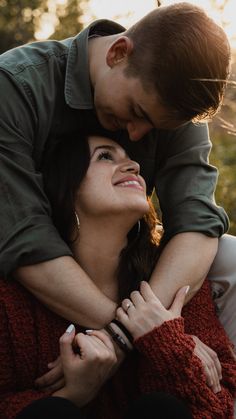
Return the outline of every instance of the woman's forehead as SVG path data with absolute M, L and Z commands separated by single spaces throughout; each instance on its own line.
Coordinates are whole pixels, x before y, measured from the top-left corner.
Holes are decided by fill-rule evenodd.
M 111 139 L 107 137 L 99 136 L 89 136 L 88 140 L 91 153 L 93 153 L 96 148 L 102 148 L 104 145 L 104 148 L 108 148 L 112 150 L 120 152 L 125 155 L 127 155 L 127 154 L 123 147 L 121 147 L 118 143 Z

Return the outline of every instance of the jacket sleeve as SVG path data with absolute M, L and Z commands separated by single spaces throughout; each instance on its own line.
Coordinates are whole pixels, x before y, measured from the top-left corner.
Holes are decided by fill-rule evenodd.
M 236 363 L 232 356 L 228 353 L 224 359 L 220 359 L 223 377 L 221 384 L 221 392 L 215 394 L 207 385 L 203 368 L 200 359 L 194 355 L 194 350 L 195 344 L 191 336 L 184 333 L 184 321 L 182 317 L 171 321 L 165 322 L 159 327 L 135 341 L 135 345 L 140 352 L 145 356 L 142 359 L 142 377 L 148 376 L 148 380 L 143 379 L 143 392 L 159 390 L 166 391 L 186 401 L 190 408 L 195 419 L 210 419 L 214 417 L 221 418 L 233 418 L 233 399 L 236 393 Z M 145 389 L 146 383 L 148 382 L 148 386 Z
M 49 396 L 49 393 L 37 391 L 36 389 L 30 388 L 26 388 L 22 391 L 18 391 L 19 383 L 16 381 L 20 379 L 17 375 L 15 369 L 13 347 L 8 330 L 9 326 L 5 310 L 2 304 L 0 304 L 0 418 L 5 419 L 14 419 L 19 412 L 34 401 Z
M 171 131 L 160 131 L 157 136 L 155 183 L 156 192 L 158 197 L 162 214 L 162 220 L 165 232 L 164 239 L 166 242 L 175 234 L 183 232 L 200 232 L 213 237 L 219 237 L 226 232 L 229 226 L 229 222 L 228 217 L 223 208 L 216 204 L 214 195 L 218 177 L 218 172 L 216 168 L 209 164 L 209 155 L 212 145 L 209 138 L 208 128 L 206 124 L 196 124 L 190 123 L 178 129 Z
M 49 203 L 43 189 L 42 176 L 35 164 L 34 145 L 37 128 L 37 111 L 33 105 L 33 101 L 27 89 L 12 76 L 0 70 L 0 89 L 1 93 L 0 110 L 0 197 L 0 276 L 6 277 L 11 272 L 19 266 L 28 265 L 66 255 L 71 255 L 69 248 L 61 239 L 51 220 L 51 212 Z

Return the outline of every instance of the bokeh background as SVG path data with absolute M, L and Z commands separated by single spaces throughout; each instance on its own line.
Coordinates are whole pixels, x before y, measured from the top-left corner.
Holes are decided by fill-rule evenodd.
M 115 20 L 128 28 L 137 20 L 157 6 L 160 2 L 155 0 L 43 0 L 0 0 L 0 53 L 27 42 L 49 39 L 61 39 L 72 36 L 79 32 L 82 28 L 93 20 L 99 18 L 106 18 Z M 222 108 L 215 118 L 209 122 L 210 135 L 213 144 L 210 162 L 220 170 L 216 192 L 216 202 L 225 208 L 230 218 L 230 234 L 236 234 L 236 15 L 235 0 L 191 0 L 191 3 L 197 4 L 206 9 L 209 14 L 222 25 L 230 40 L 232 51 L 232 68 L 230 82 L 227 87 L 225 99 Z M 161 4 L 165 5 L 179 2 L 172 0 L 162 0 Z

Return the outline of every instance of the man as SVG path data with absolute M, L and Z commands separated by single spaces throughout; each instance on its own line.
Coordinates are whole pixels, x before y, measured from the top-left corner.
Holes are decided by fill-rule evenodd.
M 217 250 L 218 238 L 228 229 L 228 219 L 223 209 L 214 203 L 214 193 L 217 176 L 216 169 L 209 165 L 208 156 L 211 146 L 206 125 L 191 122 L 214 115 L 221 102 L 229 69 L 230 51 L 225 33 L 197 7 L 182 3 L 153 11 L 128 30 L 113 22 L 102 20 L 95 22 L 75 37 L 60 41 L 49 41 L 30 44 L 7 52 L 0 57 L 0 89 L 1 93 L 0 130 L 1 198 L 0 209 L 1 228 L 0 257 L 0 274 L 6 278 L 11 273 L 25 286 L 53 310 L 72 321 L 91 327 L 102 327 L 114 317 L 116 305 L 98 290 L 82 269 L 76 264 L 69 249 L 61 239 L 51 221 L 48 201 L 44 192 L 40 170 L 46 150 L 58 135 L 87 125 L 96 127 L 99 123 L 108 130 L 117 131 L 120 142 L 126 144 L 132 157 L 139 161 L 150 193 L 155 185 L 160 202 L 165 232 L 162 255 L 150 282 L 153 289 L 165 306 L 169 306 L 176 292 L 182 285 L 190 284 L 189 298 L 196 292 L 209 269 Z

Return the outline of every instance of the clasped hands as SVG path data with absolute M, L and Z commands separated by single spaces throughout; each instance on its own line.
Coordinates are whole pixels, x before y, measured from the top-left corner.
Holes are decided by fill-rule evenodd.
M 83 406 L 93 399 L 105 381 L 113 375 L 124 358 L 124 354 L 120 354 L 120 351 L 105 331 L 90 330 L 85 333 L 75 334 L 75 330 L 72 325 L 60 339 L 60 355 L 55 361 L 48 364 L 49 371 L 41 377 L 36 380 L 35 385 L 42 390 L 50 392 L 55 395 L 67 398 L 79 406 Z M 167 321 L 180 317 L 186 294 L 189 287 L 182 287 L 177 293 L 171 307 L 167 310 L 155 295 L 147 282 L 143 281 L 140 287 L 140 291 L 133 291 L 129 299 L 125 299 L 117 310 L 116 317 L 132 335 L 134 340 L 147 333 Z M 210 386 L 215 394 L 220 391 L 221 367 L 219 360 L 215 352 L 196 337 L 192 336 L 195 343 L 194 354 L 201 360 L 206 376 L 206 383 Z M 79 353 L 73 350 L 75 344 L 79 349 Z

